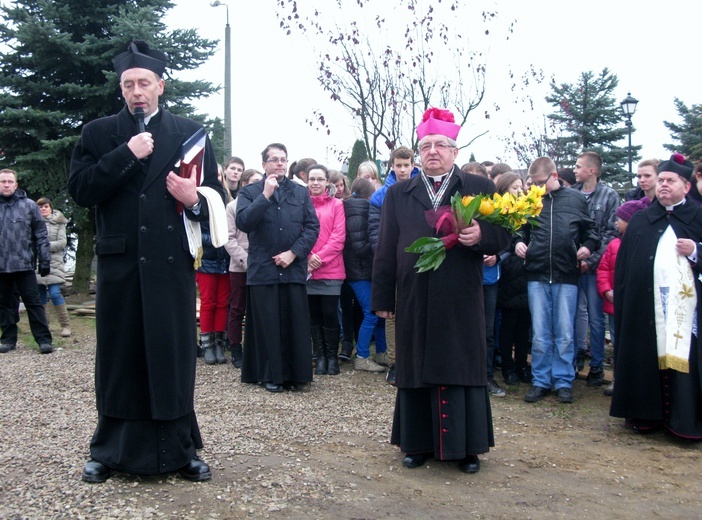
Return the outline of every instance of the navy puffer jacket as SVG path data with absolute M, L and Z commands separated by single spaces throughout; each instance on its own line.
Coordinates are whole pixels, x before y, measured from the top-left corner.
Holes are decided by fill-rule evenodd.
M 355 198 L 344 199 L 344 207 L 346 219 L 346 237 L 343 255 L 346 272 L 346 279 L 350 281 L 371 280 L 373 257 L 370 243 L 368 222 L 370 205 L 368 200 Z

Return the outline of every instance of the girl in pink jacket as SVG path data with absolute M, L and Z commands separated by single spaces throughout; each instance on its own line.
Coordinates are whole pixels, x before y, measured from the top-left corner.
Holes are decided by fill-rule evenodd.
M 317 362 L 315 375 L 339 375 L 338 350 L 340 335 L 340 326 L 337 312 L 341 288 L 345 275 L 344 261 L 342 255 L 346 237 L 345 216 L 343 202 L 329 194 L 329 170 L 321 165 L 313 165 L 308 170 L 308 188 L 320 225 L 319 237 L 308 258 L 308 274 L 307 289 L 310 314 L 311 333 L 314 351 L 313 356 Z

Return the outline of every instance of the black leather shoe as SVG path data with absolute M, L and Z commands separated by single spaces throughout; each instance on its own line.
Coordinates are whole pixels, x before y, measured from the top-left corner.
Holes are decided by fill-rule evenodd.
M 52 353 L 53 349 L 51 344 L 43 344 L 39 345 L 40 354 L 45 354 Z
M 422 466 L 425 462 L 428 457 L 424 454 L 417 454 L 413 455 L 406 455 L 402 462 L 403 466 L 411 469 L 416 468 Z
M 480 469 L 480 461 L 477 455 L 469 455 L 458 463 L 459 470 L 465 473 L 472 474 L 478 473 Z
M 524 401 L 534 403 L 539 401 L 550 394 L 550 389 L 543 388 L 538 386 L 533 386 L 529 391 L 524 397 Z
M 586 357 L 586 350 L 584 349 L 578 349 L 576 356 L 575 368 L 576 374 L 584 370 L 585 363 Z
M 574 396 L 571 388 L 564 387 L 557 390 L 557 398 L 560 403 L 572 403 L 574 400 Z
M 0 344 L 0 353 L 6 353 L 12 350 L 16 350 L 16 344 L 12 343 L 4 343 Z
M 627 418 L 625 421 L 625 426 L 630 427 L 635 433 L 644 434 L 652 433 L 662 427 L 662 423 L 658 421 L 648 420 L 642 419 L 638 419 Z
M 586 379 L 586 387 L 598 387 L 604 385 L 604 373 L 602 367 L 591 367 Z
M 196 455 L 190 462 L 190 463 L 178 471 L 179 476 L 187 480 L 194 481 L 202 481 L 209 480 L 212 475 L 209 466 Z
M 340 353 L 338 355 L 338 359 L 343 362 L 350 362 L 354 347 L 353 343 L 343 342 Z
M 295 392 L 300 390 L 299 386 L 296 384 L 292 382 L 284 382 L 282 386 L 283 386 L 284 390 L 289 391 Z
M 394 386 L 396 383 L 396 367 L 394 362 L 390 366 L 385 378 L 387 383 Z
M 277 392 L 282 392 L 284 389 L 283 385 L 271 383 L 272 382 L 264 382 L 263 385 L 264 389 L 270 392 L 279 393 Z
M 521 367 L 517 368 L 517 374 L 521 382 L 528 384 L 532 384 L 533 379 L 530 368 L 527 366 L 525 367 Z
M 91 483 L 104 483 L 111 475 L 111 469 L 101 463 L 91 459 L 84 466 L 82 474 L 82 480 Z
M 520 379 L 516 373 L 517 372 L 510 372 L 505 375 L 504 376 L 505 383 L 510 386 L 516 386 L 520 384 Z

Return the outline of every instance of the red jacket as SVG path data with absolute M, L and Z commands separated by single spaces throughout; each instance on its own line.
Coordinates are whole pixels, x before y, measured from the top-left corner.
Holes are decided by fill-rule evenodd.
M 608 245 L 601 259 L 596 272 L 597 280 L 597 287 L 599 295 L 603 298 L 603 309 L 606 314 L 614 314 L 614 309 L 613 304 L 608 301 L 604 295 L 605 292 L 614 289 L 614 270 L 618 251 L 622 240 L 616 236 Z
M 342 200 L 325 195 L 311 197 L 312 202 L 320 224 L 320 230 L 318 238 L 310 254 L 317 254 L 322 262 L 322 266 L 311 272 L 310 279 L 317 280 L 321 279 L 342 280 L 346 279 L 343 256 L 346 234 L 344 206 Z

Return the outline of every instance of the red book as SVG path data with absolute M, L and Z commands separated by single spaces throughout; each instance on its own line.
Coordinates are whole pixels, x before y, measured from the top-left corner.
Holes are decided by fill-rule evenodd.
M 179 162 L 179 173 L 181 177 L 189 178 L 194 168 L 197 172 L 196 181 L 196 185 L 200 186 L 203 176 L 203 168 L 207 133 L 204 128 L 200 128 L 189 138 L 184 142 L 181 148 L 181 159 Z M 183 211 L 183 204 L 178 201 L 177 208 L 180 215 Z

